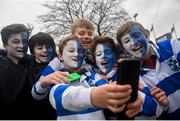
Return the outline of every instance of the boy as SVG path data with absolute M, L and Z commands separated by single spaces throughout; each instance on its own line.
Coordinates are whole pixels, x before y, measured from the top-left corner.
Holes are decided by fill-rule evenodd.
M 143 64 L 141 70 L 141 76 L 142 78 L 151 90 L 151 94 L 155 96 L 155 98 L 157 98 L 159 103 L 165 106 L 166 106 L 167 110 L 165 111 L 161 117 L 161 119 L 180 119 L 180 106 L 178 102 L 175 101 L 179 100 L 179 95 L 180 83 L 179 84 L 180 77 L 180 65 L 179 67 L 180 59 L 180 42 L 176 40 L 166 40 L 162 42 L 155 44 L 151 42 L 148 42 L 148 37 L 144 28 L 142 25 L 136 22 L 131 21 L 124 24 L 120 27 L 119 28 L 117 34 L 117 39 L 122 46 L 126 52 L 133 56 L 142 60 Z M 163 92 L 158 95 L 156 94 L 162 90 L 153 87 L 156 86 L 163 90 L 166 94 L 168 98 L 168 100 L 162 100 L 165 98 L 160 98 L 160 97 L 163 93 Z
M 29 45 L 30 53 L 32 54 L 32 58 L 29 62 L 27 68 L 28 66 L 28 74 L 31 81 L 32 79 L 33 85 L 39 79 L 40 75 L 43 70 L 48 64 L 56 55 L 55 43 L 53 38 L 48 34 L 43 32 L 40 32 L 32 36 L 31 37 L 29 40 Z M 46 100 L 36 101 L 38 100 L 33 100 L 32 113 L 31 119 L 42 120 L 51 120 L 56 119 L 55 112 L 50 105 L 49 102 L 48 98 L 44 99 Z
M 3 119 L 26 119 L 26 116 L 28 116 L 29 106 L 31 97 L 30 92 L 30 80 L 27 79 L 27 72 L 24 66 L 25 62 L 23 59 L 25 57 L 28 47 L 28 40 L 30 31 L 29 30 L 25 25 L 21 24 L 12 24 L 3 28 L 1 32 L 3 46 L 6 52 L 6 56 L 1 56 L 0 54 L 0 114 L 1 114 L 0 118 Z

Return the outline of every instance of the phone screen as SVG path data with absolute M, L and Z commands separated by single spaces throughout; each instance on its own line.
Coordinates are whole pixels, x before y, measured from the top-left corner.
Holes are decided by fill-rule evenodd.
M 120 59 L 120 61 L 118 63 L 118 67 L 117 74 L 118 74 L 117 78 L 118 76 L 117 80 L 117 84 L 121 84 L 122 85 L 126 84 L 130 84 L 132 88 L 131 98 L 129 102 L 133 102 L 137 99 L 138 93 L 139 76 L 140 66 L 140 60 L 127 58 L 123 58 L 125 59 Z

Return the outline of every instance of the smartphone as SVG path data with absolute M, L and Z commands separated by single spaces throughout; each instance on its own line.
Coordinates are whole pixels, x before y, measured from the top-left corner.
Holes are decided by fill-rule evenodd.
M 131 98 L 129 102 L 133 102 L 137 99 L 138 93 L 139 78 L 140 66 L 141 65 L 140 60 L 128 58 L 123 58 L 118 61 L 117 77 L 117 84 L 118 84 L 122 85 L 127 84 L 131 85 L 132 89 Z

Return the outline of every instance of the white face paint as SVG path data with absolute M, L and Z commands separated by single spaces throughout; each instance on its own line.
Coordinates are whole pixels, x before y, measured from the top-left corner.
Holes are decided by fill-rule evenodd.
M 71 40 L 67 42 L 63 50 L 63 52 L 61 56 L 62 61 L 63 59 L 64 65 L 67 69 L 79 69 L 81 66 L 84 59 L 84 50 L 82 44 L 79 42 L 81 41 Z
M 48 45 L 35 45 L 34 48 L 34 52 L 35 58 L 38 63 L 46 63 L 50 61 L 54 56 L 53 47 L 52 47 Z
M 13 60 L 15 62 L 16 62 L 20 59 L 24 57 L 24 56 L 27 52 L 28 46 L 28 34 L 26 32 L 22 32 L 20 33 L 19 33 L 11 35 L 11 36 L 8 40 L 8 42 L 5 46 L 4 44 L 5 49 L 7 52 L 7 56 Z
M 96 64 L 102 73 L 103 72 L 105 74 L 109 72 L 109 70 L 110 72 L 112 68 L 115 63 L 116 59 L 115 61 L 115 55 L 113 51 L 109 45 L 110 44 L 105 43 L 103 44 L 98 44 L 95 51 L 95 56 Z
M 122 37 L 121 41 L 124 48 L 129 54 L 137 58 L 143 58 L 145 55 L 147 51 L 147 40 L 145 34 L 141 31 L 139 27 L 135 26 L 134 26 L 130 32 L 124 36 Z

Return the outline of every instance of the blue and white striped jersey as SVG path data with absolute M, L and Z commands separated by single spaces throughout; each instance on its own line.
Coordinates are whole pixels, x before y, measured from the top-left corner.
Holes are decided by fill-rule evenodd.
M 99 74 L 92 72 L 92 73 L 88 71 L 83 71 L 80 73 L 77 74 L 82 74 L 81 78 L 75 81 L 68 84 L 63 84 L 63 83 L 56 85 L 55 85 L 50 89 L 50 93 L 49 97 L 51 104 L 57 112 L 57 119 L 60 120 L 64 119 L 67 120 L 80 120 L 87 119 L 85 120 L 91 119 L 95 120 L 102 119 L 100 120 L 104 119 L 104 115 L 102 110 L 94 108 L 91 102 L 91 91 L 93 87 L 103 85 L 107 83 L 107 81 L 106 80 L 102 80 Z
M 162 119 L 180 119 L 180 41 L 171 39 L 172 40 L 166 40 L 156 44 L 158 45 L 152 44 L 152 47 L 155 52 L 157 56 L 156 67 L 155 69 L 146 68 L 142 68 L 141 74 L 142 78 L 147 85 L 151 88 L 152 86 L 156 86 L 160 88 L 165 91 L 169 101 L 171 102 L 167 111 L 163 112 Z

